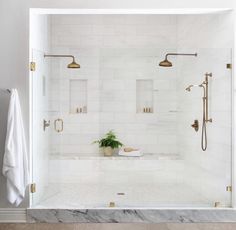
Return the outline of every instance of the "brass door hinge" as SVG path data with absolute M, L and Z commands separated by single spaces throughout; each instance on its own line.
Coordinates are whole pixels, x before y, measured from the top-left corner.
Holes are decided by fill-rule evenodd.
M 232 186 L 226 186 L 226 191 L 231 192 L 232 192 Z
M 227 63 L 226 66 L 227 69 L 232 69 L 232 64 L 231 63 Z
M 30 62 L 30 71 L 35 71 L 36 69 L 36 63 L 34 62 Z
M 110 202 L 109 205 L 110 208 L 115 207 L 115 202 Z
M 30 186 L 30 191 L 31 193 L 35 193 L 36 191 L 36 183 L 32 183 Z

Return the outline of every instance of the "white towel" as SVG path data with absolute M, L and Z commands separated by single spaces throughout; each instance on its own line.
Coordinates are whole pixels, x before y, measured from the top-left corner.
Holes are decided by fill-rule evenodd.
M 26 147 L 25 136 L 22 117 L 21 109 L 17 89 L 11 89 L 11 95 L 8 113 L 7 133 L 6 138 L 2 172 L 5 177 L 6 177 L 7 181 L 7 198 L 9 202 L 17 206 L 21 203 L 25 195 L 25 190 L 28 184 L 29 179 L 28 166 L 28 155 Z
M 121 149 L 118 154 L 118 155 L 122 156 L 133 157 L 139 157 L 143 155 L 140 150 L 136 150 L 128 152 L 126 152 L 122 149 Z

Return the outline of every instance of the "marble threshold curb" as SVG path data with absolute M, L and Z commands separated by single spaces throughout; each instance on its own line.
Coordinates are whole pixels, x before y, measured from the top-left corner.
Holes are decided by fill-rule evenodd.
M 104 209 L 27 209 L 27 222 L 34 223 L 192 223 L 227 222 L 236 222 L 236 209 L 169 209 Z

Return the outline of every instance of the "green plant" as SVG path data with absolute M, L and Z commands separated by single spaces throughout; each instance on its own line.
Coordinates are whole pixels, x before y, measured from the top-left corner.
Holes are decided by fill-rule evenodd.
M 99 140 L 92 142 L 94 143 L 98 143 L 100 148 L 105 147 L 111 147 L 113 149 L 118 148 L 122 146 L 123 146 L 123 144 L 117 140 L 117 138 L 115 134 L 111 129 L 106 135 L 105 133 L 105 137 Z

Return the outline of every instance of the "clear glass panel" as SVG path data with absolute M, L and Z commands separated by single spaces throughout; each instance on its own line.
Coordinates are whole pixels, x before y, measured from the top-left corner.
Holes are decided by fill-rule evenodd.
M 34 205 L 40 203 L 44 197 L 49 180 L 48 173 L 48 166 L 49 148 L 50 126 L 44 128 L 44 124 L 46 125 L 50 122 L 49 111 L 49 93 L 50 89 L 49 84 L 49 64 L 45 61 L 43 52 L 36 50 L 32 50 L 32 61 L 36 63 L 35 71 L 31 71 L 31 108 L 32 120 L 31 124 L 32 142 L 32 151 L 33 155 L 32 160 L 32 176 L 33 176 L 32 180 L 36 185 L 36 192 L 32 194 L 31 198 Z
M 33 133 L 33 180 L 37 185 L 37 192 L 33 194 L 33 204 L 37 207 L 84 208 L 107 207 L 115 205 L 117 207 L 213 207 L 216 203 L 223 207 L 229 207 L 231 203 L 231 193 L 226 191 L 226 187 L 231 185 L 231 127 L 232 101 L 231 97 L 232 77 L 231 69 L 226 69 L 226 64 L 231 62 L 231 49 L 198 49 L 198 58 L 177 57 L 172 59 L 174 67 L 169 69 L 165 68 L 158 68 L 145 56 L 140 55 L 141 51 L 129 49 L 106 49 L 99 52 L 99 64 L 89 70 L 91 74 L 83 74 L 87 71 L 66 69 L 66 60 L 52 60 L 50 76 L 48 74 L 48 66 L 42 56 L 42 52 L 33 51 L 33 59 L 37 62 L 36 71 L 32 73 Z M 122 156 L 115 150 L 112 157 L 105 157 L 103 151 L 93 142 L 104 136 L 109 130 L 113 130 L 121 142 L 127 147 L 139 149 L 142 155 L 138 157 Z M 201 141 L 203 117 L 203 89 L 197 86 L 204 81 L 206 72 L 213 74 L 209 79 L 209 116 L 213 122 L 207 122 L 207 150 L 202 152 Z M 142 84 L 136 84 L 139 80 L 153 83 L 144 87 L 152 97 L 153 113 L 139 113 L 136 108 L 137 86 L 142 93 Z M 83 107 L 80 101 L 86 102 L 86 113 L 71 113 L 71 99 L 73 95 L 73 106 Z M 148 56 L 152 60 L 155 53 L 155 59 L 163 57 L 164 50 L 151 50 Z M 132 65 L 123 68 L 124 63 L 144 63 L 148 65 L 134 70 Z M 197 133 L 191 126 L 195 119 L 199 121 L 199 129 Z M 51 121 L 50 127 L 43 130 L 43 119 Z M 194 85 L 189 92 L 184 90 L 190 85 Z M 70 84 L 81 81 L 78 86 Z M 87 59 L 81 55 L 81 60 Z M 120 74 L 114 75 L 114 70 Z M 85 89 L 80 89 L 81 83 Z
M 196 193 L 193 198 L 197 206 L 213 206 L 219 201 L 221 207 L 229 207 L 231 204 L 231 192 L 227 191 L 226 187 L 231 185 L 231 170 L 232 138 L 232 71 L 225 65 L 232 62 L 231 49 L 199 49 L 196 62 L 190 59 L 178 58 L 178 74 L 179 79 L 178 88 L 178 108 L 179 112 L 178 119 L 178 141 L 179 151 L 183 155 L 185 167 L 185 181 L 187 188 L 192 189 Z M 203 88 L 197 86 L 205 80 L 205 73 L 212 73 L 212 77 L 209 77 L 209 119 L 212 118 L 212 122 L 206 122 L 207 149 L 204 152 L 201 147 L 202 141 L 203 107 Z M 199 131 L 195 132 L 191 126 L 196 118 L 199 122 Z M 183 90 L 190 85 L 194 85 L 190 91 Z

